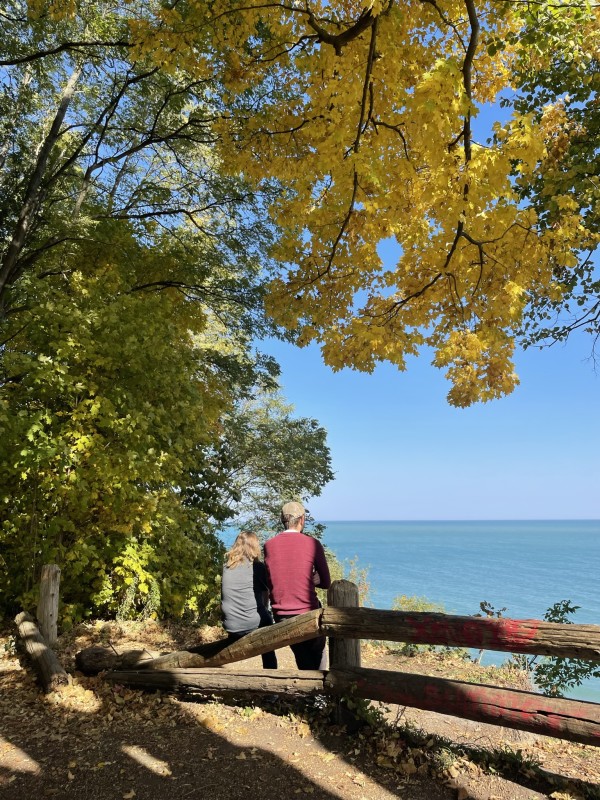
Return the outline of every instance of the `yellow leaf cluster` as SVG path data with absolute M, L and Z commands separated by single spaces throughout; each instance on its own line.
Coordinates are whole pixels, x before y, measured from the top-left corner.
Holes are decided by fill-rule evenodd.
M 331 367 L 370 370 L 382 359 L 404 368 L 406 358 L 426 343 L 438 352 L 434 363 L 446 367 L 454 386 L 449 400 L 459 406 L 510 392 L 517 380 L 511 364 L 512 342 L 529 291 L 557 292 L 551 276 L 556 263 L 570 270 L 585 236 L 574 200 L 563 192 L 557 197 L 558 221 L 550 232 L 541 233 L 535 213 L 521 205 L 514 186 L 531 181 L 540 167 L 558 163 L 568 139 L 560 106 L 549 107 L 540 118 L 518 114 L 495 127 L 493 141 L 476 142 L 472 125 L 482 105 L 492 103 L 511 83 L 523 22 L 517 6 L 484 0 L 471 9 L 461 0 L 395 3 L 385 0 L 328 0 L 284 6 L 217 0 L 210 4 L 198 1 L 164 6 L 128 19 L 133 57 L 210 82 L 221 109 L 214 124 L 221 168 L 261 186 L 266 180 L 283 188 L 268 213 L 283 232 L 272 254 L 282 267 L 272 283 L 267 309 L 279 324 L 298 330 L 301 344 L 318 340 Z M 381 260 L 381 246 L 394 241 L 398 254 L 395 265 Z

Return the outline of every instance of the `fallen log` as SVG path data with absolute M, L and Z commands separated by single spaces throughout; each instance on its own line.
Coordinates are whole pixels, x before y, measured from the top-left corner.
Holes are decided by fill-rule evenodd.
M 95 645 L 77 652 L 75 661 L 77 669 L 86 675 L 92 676 L 107 670 L 126 670 L 136 668 L 142 668 L 144 664 L 161 656 L 144 649 L 118 651 L 114 648 Z M 229 640 L 225 638 L 217 641 L 198 645 L 190 646 L 186 652 L 202 654 L 205 658 L 216 654 L 226 646 Z
M 405 612 L 363 608 L 327 607 L 323 612 L 321 627 L 323 634 L 332 637 L 405 642 L 419 644 L 443 645 L 500 651 L 583 659 L 594 662 L 600 662 L 600 625 L 561 624 L 535 620 L 496 619 L 425 612 Z
M 39 631 L 32 617 L 26 612 L 22 612 L 14 618 L 18 631 L 26 650 L 44 690 L 50 692 L 68 684 L 69 678 L 53 650 L 49 647 Z
M 220 650 L 215 654 L 206 656 L 188 651 L 180 651 L 147 661 L 139 665 L 140 669 L 155 670 L 213 667 L 247 659 L 267 652 L 314 638 L 320 634 L 319 622 L 323 609 L 317 609 L 307 613 L 267 627 L 258 629 Z
M 547 697 L 534 693 L 413 674 L 362 668 L 329 671 L 325 681 L 325 690 L 340 694 L 351 693 L 353 696 L 422 709 L 496 725 L 530 731 L 534 733 L 592 745 L 600 746 L 600 704 Z
M 210 694 L 248 692 L 291 695 L 305 695 L 324 691 L 324 673 L 320 671 L 304 670 L 265 670 L 261 669 L 237 671 L 230 671 L 217 668 L 198 668 L 200 669 L 146 670 L 127 670 L 108 672 L 105 677 L 111 683 L 146 689 L 173 692 L 185 690 Z
M 145 661 L 150 660 L 155 656 L 146 650 L 134 650 L 119 652 L 111 648 L 100 646 L 92 646 L 80 651 L 75 656 L 76 669 L 89 676 L 96 675 L 106 670 L 121 669 L 130 669 L 140 665 Z

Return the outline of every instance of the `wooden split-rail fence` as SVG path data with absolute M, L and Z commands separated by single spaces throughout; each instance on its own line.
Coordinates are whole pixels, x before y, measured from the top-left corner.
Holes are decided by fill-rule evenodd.
M 577 658 L 600 664 L 600 626 L 464 616 L 425 612 L 406 612 L 359 608 L 357 586 L 347 581 L 335 581 L 328 592 L 328 606 L 256 631 L 229 645 L 225 639 L 152 659 L 146 651 L 131 651 L 120 654 L 96 646 L 77 653 L 77 666 L 87 674 L 105 671 L 105 678 L 114 683 L 156 690 L 213 693 L 256 692 L 274 694 L 330 693 L 338 697 L 347 695 L 433 711 L 592 745 L 600 746 L 600 704 L 546 697 L 536 693 L 401 672 L 361 668 L 360 639 L 462 647 L 565 658 Z M 42 575 L 38 621 L 41 632 L 26 612 L 16 617 L 19 634 L 45 688 L 48 692 L 65 684 L 69 678 L 50 647 L 56 639 L 60 570 L 51 564 Z M 267 652 L 316 637 L 329 636 L 329 667 L 328 671 L 268 670 L 221 670 L 223 665 L 242 661 Z
M 600 746 L 600 704 L 544 696 L 536 693 L 394 671 L 363 668 L 360 663 L 360 639 L 449 646 L 582 659 L 600 663 L 600 626 L 464 616 L 437 613 L 389 611 L 358 607 L 358 587 L 347 581 L 335 581 L 329 591 L 328 606 L 253 632 L 233 643 L 217 642 L 151 659 L 145 651 L 132 651 L 118 655 L 103 648 L 90 648 L 78 653 L 77 666 L 87 673 L 107 670 L 105 677 L 114 683 L 157 690 L 220 693 L 259 692 L 273 694 L 331 693 L 339 697 L 345 695 L 413 707 L 593 745 Z M 219 667 L 318 636 L 330 637 L 329 671 L 271 670 L 223 670 Z

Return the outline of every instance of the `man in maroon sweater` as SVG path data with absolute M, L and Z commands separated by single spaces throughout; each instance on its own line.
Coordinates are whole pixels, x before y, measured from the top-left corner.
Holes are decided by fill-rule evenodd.
M 288 502 L 282 507 L 281 518 L 285 530 L 266 542 L 264 548 L 264 553 L 274 618 L 278 622 L 318 608 L 320 604 L 316 595 L 315 587 L 329 588 L 331 581 L 323 547 L 317 540 L 303 533 L 305 518 L 305 511 L 302 505 L 296 502 Z M 318 638 L 290 646 L 294 653 L 298 669 L 319 669 L 325 645 L 325 637 Z

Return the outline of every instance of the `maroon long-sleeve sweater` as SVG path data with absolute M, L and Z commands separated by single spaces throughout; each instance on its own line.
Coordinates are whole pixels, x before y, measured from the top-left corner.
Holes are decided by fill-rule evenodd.
M 284 531 L 266 542 L 264 548 L 265 563 L 267 570 L 271 601 L 274 613 L 281 616 L 291 616 L 304 613 L 319 607 L 313 576 L 316 571 L 319 577 L 319 587 L 328 589 L 331 582 L 330 575 L 322 545 L 312 537 L 296 531 Z

